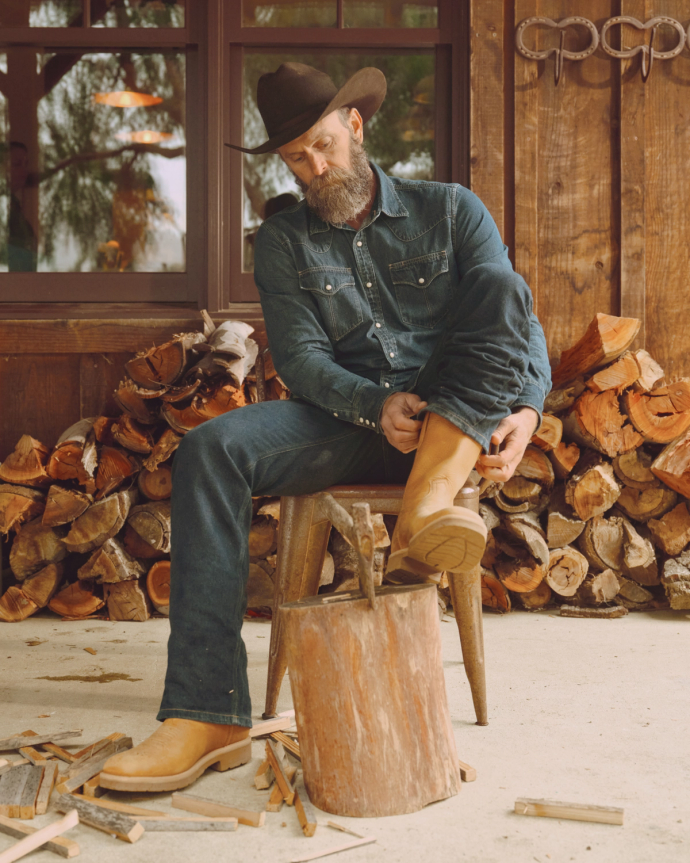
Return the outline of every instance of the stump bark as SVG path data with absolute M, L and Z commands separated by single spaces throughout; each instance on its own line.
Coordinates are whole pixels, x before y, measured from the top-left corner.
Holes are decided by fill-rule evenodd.
M 459 768 L 445 690 L 436 591 L 432 585 L 377 588 L 375 610 L 358 593 L 318 596 L 283 605 L 280 610 L 285 628 L 288 666 L 298 728 L 305 784 L 312 803 L 322 810 L 342 816 L 374 817 L 415 812 L 430 803 L 457 794 L 460 788 Z

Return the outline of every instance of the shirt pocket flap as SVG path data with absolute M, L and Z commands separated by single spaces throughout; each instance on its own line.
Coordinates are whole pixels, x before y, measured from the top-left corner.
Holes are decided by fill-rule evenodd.
M 355 286 L 354 276 L 349 268 L 317 268 L 305 271 L 299 274 L 299 284 L 301 289 L 317 293 L 323 296 L 335 296 L 342 288 Z
M 408 285 L 420 288 L 425 288 L 439 275 L 448 272 L 448 259 L 445 251 L 441 251 L 389 265 L 393 285 Z

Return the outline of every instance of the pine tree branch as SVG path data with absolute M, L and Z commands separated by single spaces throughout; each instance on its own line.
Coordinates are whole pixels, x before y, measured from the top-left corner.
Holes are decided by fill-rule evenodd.
M 133 143 L 117 149 L 97 152 L 77 154 L 66 159 L 40 174 L 40 182 L 69 167 L 73 164 L 89 161 L 96 161 L 115 157 L 127 152 L 132 152 L 135 156 L 143 153 L 163 156 L 163 157 L 171 159 L 185 154 L 185 147 L 171 148 L 166 148 L 151 144 L 141 144 Z

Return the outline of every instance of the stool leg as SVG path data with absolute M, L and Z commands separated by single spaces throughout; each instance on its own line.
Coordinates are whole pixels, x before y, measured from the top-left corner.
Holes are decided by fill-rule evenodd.
M 280 606 L 285 603 L 298 600 L 302 597 L 316 594 L 331 527 L 329 522 L 323 520 L 313 525 L 315 502 L 311 497 L 288 496 L 282 498 L 277 567 L 275 578 L 274 606 L 269 655 L 266 702 L 263 719 L 274 717 L 280 688 L 287 668 L 286 648 L 283 642 L 283 627 Z
M 477 566 L 467 573 L 447 573 L 453 607 L 459 632 L 465 669 L 471 689 L 478 725 L 488 725 L 483 637 L 482 607 L 481 600 L 481 568 Z

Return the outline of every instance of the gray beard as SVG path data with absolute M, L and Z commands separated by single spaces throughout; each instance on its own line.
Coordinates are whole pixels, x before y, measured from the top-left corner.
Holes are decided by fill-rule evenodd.
M 352 138 L 350 144 L 350 155 L 351 169 L 331 168 L 323 175 L 315 178 L 308 184 L 296 178 L 299 186 L 303 192 L 308 205 L 323 221 L 336 224 L 354 220 L 366 207 L 370 200 L 372 173 L 364 147 Z

